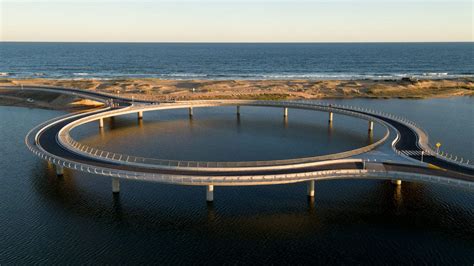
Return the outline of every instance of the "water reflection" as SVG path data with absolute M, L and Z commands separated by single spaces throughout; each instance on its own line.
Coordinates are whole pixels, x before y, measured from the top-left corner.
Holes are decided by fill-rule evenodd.
M 376 264 L 468 264 L 474 261 L 472 250 L 474 243 L 474 195 L 469 191 L 438 185 L 404 182 L 401 187 L 394 186 L 388 181 L 366 180 L 337 180 L 316 182 L 316 195 L 313 202 L 307 199 L 306 183 L 259 187 L 217 187 L 214 205 L 206 205 L 204 188 L 166 185 L 134 181 L 122 181 L 122 194 L 114 196 L 110 189 L 110 178 L 66 170 L 63 178 L 57 179 L 53 166 L 40 160 L 25 149 L 18 149 L 23 143 L 23 137 L 34 125 L 54 116 L 40 117 L 39 111 L 18 108 L 2 118 L 9 127 L 0 127 L 3 138 L 2 149 L 7 159 L 0 162 L 1 222 L 0 260 L 20 264 L 30 264 L 47 261 L 52 264 L 72 264 L 80 261 L 86 264 L 108 263 L 145 264 L 151 261 L 159 261 L 165 264 L 190 264 L 205 259 L 217 264 L 233 262 L 268 264 L 273 261 L 289 264 L 349 264 L 355 261 Z M 103 137 L 113 145 L 119 145 L 109 139 L 124 132 L 139 136 L 143 130 L 137 128 L 135 115 L 133 119 L 119 118 L 114 121 L 119 125 L 113 133 L 108 128 L 104 135 L 97 133 L 97 125 L 91 125 L 90 132 L 100 142 Z M 296 128 L 292 138 L 299 139 L 298 130 L 307 130 L 314 138 L 320 130 L 325 142 L 328 129 L 326 117 L 323 124 L 307 128 L 293 118 L 287 129 Z M 156 129 L 166 131 L 177 124 L 151 118 L 143 126 L 145 134 L 149 125 L 159 125 Z M 250 122 L 251 126 L 260 126 L 261 136 L 276 134 L 275 127 L 265 130 L 267 118 Z M 359 140 L 364 144 L 367 140 L 365 122 L 361 127 Z M 245 133 L 252 117 L 244 116 L 241 125 Z M 283 129 L 280 112 L 274 117 L 278 127 Z M 334 135 L 349 130 L 339 125 L 342 118 L 338 118 L 338 129 Z M 195 125 L 210 126 L 215 122 L 201 123 L 196 118 Z M 25 123 L 15 123 L 21 119 L 35 117 L 36 121 L 24 119 Z M 402 256 L 394 256 L 394 250 L 402 251 Z M 221 119 L 235 125 L 237 121 Z M 414 104 L 409 101 L 403 104 L 409 107 Z M 451 137 L 459 139 L 456 130 Z M 400 109 L 400 102 L 396 100 L 396 107 Z M 182 123 L 190 123 L 186 118 Z M 258 132 L 250 132 L 258 137 Z
M 106 136 L 105 133 L 105 129 L 106 128 L 102 127 L 103 128 L 99 127 L 99 132 L 100 140 L 103 141 L 104 141 Z
M 398 185 L 395 185 L 394 188 L 394 193 L 393 195 L 394 203 L 398 214 L 401 208 L 403 203 L 402 190 L 402 186 Z
M 374 143 L 374 135 L 373 130 L 369 130 L 371 131 L 368 131 L 368 141 L 367 141 L 369 145 Z
M 463 211 L 435 203 L 423 184 L 404 182 L 402 186 L 394 186 L 388 181 L 358 181 L 369 182 L 370 186 L 361 186 L 350 189 L 337 187 L 346 182 L 355 182 L 350 180 L 315 182 L 318 190 L 315 197 L 306 197 L 302 189 L 295 192 L 295 186 L 307 188 L 305 183 L 294 185 L 281 185 L 275 192 L 274 186 L 266 186 L 266 193 L 278 194 L 286 200 L 268 200 L 248 187 L 237 188 L 238 194 L 229 198 L 226 193 L 219 193 L 217 202 L 203 204 L 205 195 L 201 187 L 194 189 L 191 194 L 181 187 L 183 198 L 177 193 L 172 192 L 162 196 L 154 191 L 172 190 L 177 187 L 150 183 L 145 186 L 139 182 L 131 182 L 127 188 L 129 207 L 125 208 L 120 194 L 111 193 L 108 186 L 89 192 L 90 187 L 81 188 L 86 184 L 77 185 L 74 171 L 66 171 L 63 179 L 56 177 L 54 170 L 44 163 L 43 172 L 37 173 L 34 184 L 37 192 L 47 199 L 63 205 L 63 209 L 73 213 L 107 223 L 116 222 L 152 227 L 157 224 L 178 223 L 185 220 L 188 225 L 197 226 L 205 221 L 195 219 L 203 212 L 207 214 L 205 223 L 213 224 L 219 216 L 220 226 L 231 227 L 240 234 L 247 234 L 256 230 L 277 233 L 284 227 L 286 231 L 298 234 L 315 233 L 314 223 L 319 224 L 319 230 L 326 230 L 320 226 L 352 224 L 363 218 L 365 224 L 375 224 L 408 227 L 422 227 L 445 232 L 457 231 L 459 237 L 464 237 L 474 234 L 469 215 L 465 217 Z M 443 219 L 451 212 L 457 213 L 457 220 Z M 177 197 L 181 198 L 179 202 L 187 206 L 183 208 L 171 205 L 176 204 Z M 291 198 L 300 198 L 288 208 L 286 201 L 292 202 Z M 91 176 L 86 178 L 98 179 L 102 177 Z M 192 198 L 198 198 L 200 202 L 195 202 Z M 142 201 L 153 203 L 143 205 Z
M 333 123 L 334 122 L 330 121 L 328 123 L 328 135 L 329 137 L 333 135 L 333 129 L 334 131 L 333 127 Z
M 112 193 L 112 200 L 113 198 L 112 205 L 112 212 L 114 216 L 114 221 L 121 222 L 123 219 L 122 206 L 120 197 L 120 193 Z
M 185 187 L 132 181 L 124 182 L 124 188 L 120 194 L 111 194 L 109 178 L 70 171 L 65 172 L 64 178 L 58 180 L 53 169 L 42 163 L 42 170 L 33 175 L 35 192 L 54 206 L 60 204 L 60 209 L 67 217 L 81 216 L 79 220 L 70 222 L 71 226 L 82 228 L 83 220 L 110 233 L 107 237 L 103 235 L 94 241 L 103 241 L 121 250 L 122 256 L 131 256 L 135 249 L 120 249 L 120 241 L 112 235 L 117 234 L 169 252 L 179 250 L 190 256 L 201 252 L 203 247 L 195 239 L 196 235 L 212 249 L 230 245 L 251 255 L 261 252 L 258 246 L 270 241 L 279 247 L 272 252 L 273 257 L 288 256 L 294 259 L 294 253 L 282 250 L 286 243 L 291 240 L 295 248 L 311 245 L 320 249 L 316 253 L 323 257 L 328 257 L 327 245 L 336 245 L 342 248 L 353 248 L 353 240 L 346 243 L 336 240 L 350 237 L 360 245 L 378 249 L 377 258 L 387 258 L 394 248 L 406 248 L 406 241 L 396 241 L 387 247 L 379 246 L 374 239 L 382 235 L 386 237 L 402 229 L 406 231 L 435 232 L 451 239 L 461 239 L 473 245 L 474 230 L 471 222 L 472 214 L 457 206 L 442 204 L 433 199 L 432 191 L 423 184 L 404 182 L 402 186 L 393 186 L 389 181 L 345 180 L 316 182 L 316 197 L 306 197 L 306 183 L 259 187 L 216 187 L 216 201 L 207 205 L 203 187 Z M 83 243 L 83 234 L 75 234 L 71 240 L 77 243 Z M 163 238 L 166 233 L 174 241 L 172 247 Z M 76 250 L 86 248 L 84 244 L 76 244 Z M 188 261 L 177 256 L 176 261 Z M 54 222 L 55 214 L 48 219 Z M 213 245 L 214 239 L 222 239 Z M 382 259 L 382 263 L 391 261 Z
M 308 204 L 308 213 L 312 215 L 315 214 L 315 197 L 313 196 L 314 197 L 307 196 Z
M 123 152 L 137 156 L 183 160 L 235 161 L 284 159 L 313 156 L 339 152 L 360 147 L 367 143 L 366 131 L 363 120 L 340 117 L 340 130 L 334 132 L 332 123 L 328 125 L 319 117 L 326 113 L 315 115 L 316 112 L 299 112 L 295 109 L 291 124 L 288 116 L 281 121 L 281 113 L 269 112 L 262 110 L 246 113 L 244 117 L 224 112 L 220 113 L 216 110 L 203 108 L 198 117 L 193 118 L 178 112 L 159 112 L 147 114 L 147 122 L 137 127 L 136 117 L 121 116 L 110 122 L 110 126 L 107 132 L 107 140 L 99 136 L 94 135 L 96 127 L 92 132 L 88 126 L 82 126 L 73 130 L 72 136 L 86 144 L 115 152 Z M 372 137 L 376 139 L 381 137 L 383 132 L 379 132 Z
M 412 227 L 427 226 L 435 231 L 449 232 L 456 230 L 472 236 L 472 227 L 467 226 L 470 216 L 461 209 L 440 205 L 433 200 L 425 185 L 405 182 L 402 186 L 392 186 L 389 182 L 367 181 L 366 185 L 357 185 L 356 181 L 316 182 L 317 193 L 315 198 L 306 198 L 305 193 L 294 188 L 307 188 L 305 183 L 285 186 L 267 187 L 259 193 L 250 187 L 225 189 L 229 192 L 234 191 L 235 195 L 218 193 L 219 197 L 215 203 L 206 204 L 201 188 L 184 188 L 150 183 L 145 186 L 139 182 L 131 182 L 125 195 L 113 195 L 110 191 L 110 183 L 108 178 L 93 176 L 67 170 L 63 179 L 57 178 L 51 165 L 44 164 L 45 168 L 34 183 L 39 194 L 48 199 L 64 206 L 69 212 L 96 220 L 102 223 L 139 224 L 140 227 L 171 230 L 176 226 L 181 227 L 217 226 L 222 233 L 238 232 L 243 235 L 252 234 L 255 230 L 279 238 L 282 229 L 295 235 L 314 234 L 319 230 L 324 232 L 335 226 L 343 226 L 349 224 L 358 224 L 362 219 L 367 224 Z M 137 135 L 146 133 L 146 128 L 150 125 L 159 125 L 160 130 L 169 130 L 178 124 L 187 124 L 194 133 L 202 127 L 206 128 L 210 126 L 216 128 L 224 121 L 229 121 L 240 130 L 245 126 L 257 127 L 255 134 L 263 132 L 263 135 L 268 136 L 275 132 L 273 127 L 263 121 L 241 120 L 238 115 L 236 120 L 211 120 L 207 121 L 188 119 L 165 121 L 148 121 L 137 130 L 135 122 L 125 119 L 109 119 L 110 131 L 100 133 L 100 140 L 108 139 L 112 135 L 129 134 L 131 129 Z M 303 125 L 297 121 L 290 126 L 285 118 L 287 128 L 307 129 L 307 125 Z M 327 138 L 331 139 L 334 134 L 333 123 L 327 123 Z M 449 215 L 454 211 L 459 218 L 455 221 L 442 218 Z M 373 143 L 373 131 L 368 136 L 368 141 Z M 433 213 L 438 214 L 436 218 L 431 217 Z M 44 183 L 45 177 L 50 182 Z M 315 125 L 314 129 L 322 130 Z M 103 184 L 97 187 L 97 182 Z
M 207 222 L 211 224 L 215 222 L 216 220 L 216 210 L 213 202 L 206 202 L 207 210 Z

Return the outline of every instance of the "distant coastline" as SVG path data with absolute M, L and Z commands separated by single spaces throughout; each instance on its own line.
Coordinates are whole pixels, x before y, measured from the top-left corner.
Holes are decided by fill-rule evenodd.
M 302 99 L 355 98 L 377 98 L 384 99 L 397 98 L 416 99 L 463 96 L 474 96 L 474 78 L 444 79 L 420 79 L 406 78 L 398 80 L 389 79 L 385 80 L 289 80 L 173 80 L 151 79 L 112 79 L 108 80 L 86 79 L 16 79 L 0 78 L 0 87 L 19 86 L 31 86 L 40 85 L 77 88 L 88 90 L 95 90 L 137 99 L 143 99 L 160 101 L 167 100 L 231 99 L 291 100 Z M 8 105 L 9 101 L 16 99 L 17 104 L 21 105 L 21 95 L 6 94 L 0 90 L 0 103 Z

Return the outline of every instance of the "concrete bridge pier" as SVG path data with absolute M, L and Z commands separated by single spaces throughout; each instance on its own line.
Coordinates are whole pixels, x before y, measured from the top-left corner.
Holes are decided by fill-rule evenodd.
M 369 121 L 368 130 L 370 132 L 374 131 L 373 130 L 373 121 Z
M 236 115 L 239 116 L 240 116 L 240 106 L 237 106 L 236 109 Z
M 329 117 L 328 122 L 331 123 L 333 122 L 333 112 L 329 112 Z
M 137 114 L 139 120 L 143 119 L 143 111 L 139 111 Z
M 193 107 L 189 107 L 189 116 L 192 117 L 193 115 Z
M 214 198 L 214 185 L 207 185 L 206 190 L 206 201 L 209 202 L 213 202 Z
M 55 165 L 55 168 L 57 176 L 60 177 L 64 175 L 64 170 L 63 166 L 59 165 Z
M 103 118 L 100 118 L 99 121 L 99 128 L 103 128 L 104 126 L 104 122 Z
M 398 186 L 401 186 L 402 182 L 402 180 L 394 179 L 396 180 L 391 180 L 391 183 Z
M 112 192 L 115 193 L 119 193 L 120 191 L 120 182 L 118 177 L 112 177 Z
M 307 187 L 307 193 L 308 197 L 314 197 L 315 193 L 315 182 L 314 180 L 310 180 L 309 182 L 308 180 Z
M 288 109 L 286 106 L 284 109 L 283 115 L 284 117 L 288 117 Z

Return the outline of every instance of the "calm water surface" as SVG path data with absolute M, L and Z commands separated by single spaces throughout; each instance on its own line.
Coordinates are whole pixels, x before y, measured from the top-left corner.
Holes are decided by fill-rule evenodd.
M 304 263 L 339 264 L 344 263 L 411 264 L 426 263 L 471 265 L 474 259 L 474 194 L 470 191 L 440 185 L 405 183 L 398 188 L 385 181 L 369 180 L 346 180 L 317 182 L 315 201 L 307 201 L 305 184 L 246 187 L 216 187 L 214 204 L 208 206 L 204 199 L 204 188 L 165 185 L 142 182 L 122 181 L 122 193 L 112 197 L 108 178 L 66 170 L 64 178 L 58 180 L 52 167 L 30 154 L 24 144 L 24 137 L 28 130 L 40 122 L 61 114 L 63 112 L 0 106 L 0 217 L 0 263 L 168 263 Z M 202 153 L 207 159 L 251 159 L 255 156 L 267 158 L 287 158 L 354 148 L 369 142 L 364 121 L 336 116 L 332 130 L 327 127 L 325 114 L 290 111 L 289 123 L 284 123 L 280 110 L 263 112 L 257 108 L 243 108 L 239 124 L 231 108 L 196 109 L 194 119 L 190 123 L 185 111 L 146 113 L 142 126 L 137 124 L 136 117 L 121 117 L 109 122 L 102 136 L 95 125 L 86 125 L 74 133 L 84 141 L 97 144 L 103 139 L 103 146 L 137 152 L 132 146 L 139 145 L 146 155 L 179 158 L 194 158 Z M 428 100 L 345 100 L 346 104 L 378 107 L 413 118 L 458 155 L 472 158 L 472 97 Z M 232 149 L 223 149 L 209 140 L 228 145 Z M 187 145 L 199 150 L 174 150 Z M 191 133 L 196 133 L 195 142 L 189 140 Z M 150 134 L 147 146 L 143 135 Z
M 236 116 L 234 107 L 218 107 L 216 108 L 195 108 L 193 118 L 189 119 L 187 109 L 152 112 L 145 113 L 146 118 L 142 121 L 137 121 L 136 113 L 112 119 L 108 119 L 104 130 L 99 130 L 96 123 L 90 123 L 73 131 L 73 137 L 80 139 L 83 143 L 110 151 L 140 156 L 164 159 L 206 161 L 240 161 L 285 159 L 314 156 L 340 152 L 357 148 L 367 145 L 382 138 L 385 132 L 382 127 L 377 125 L 372 135 L 367 134 L 367 121 L 343 116 L 337 116 L 337 123 L 328 126 L 328 113 L 299 110 L 290 110 L 288 119 L 284 119 L 280 108 L 241 107 L 241 117 Z

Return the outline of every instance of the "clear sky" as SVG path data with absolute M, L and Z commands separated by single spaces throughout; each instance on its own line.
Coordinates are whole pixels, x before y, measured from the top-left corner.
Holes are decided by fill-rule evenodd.
M 0 40 L 5 41 L 88 41 L 159 42 L 348 42 L 383 41 L 473 41 L 473 2 L 469 0 L 328 0 L 262 0 L 258 1 L 240 0 L 201 1 L 197 0 L 153 1 L 138 0 L 134 1 L 104 0 L 89 1 L 71 0 L 0 0 Z

